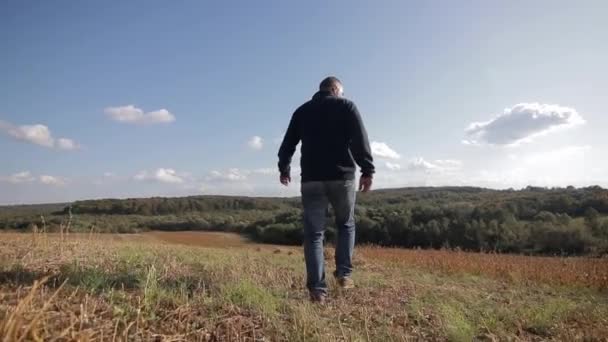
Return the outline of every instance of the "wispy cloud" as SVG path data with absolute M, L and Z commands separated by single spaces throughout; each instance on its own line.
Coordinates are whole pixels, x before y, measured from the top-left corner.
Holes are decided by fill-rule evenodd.
M 397 160 L 401 158 L 401 156 L 394 150 L 385 143 L 384 142 L 380 142 L 372 141 L 371 144 L 372 154 L 377 157 L 395 160 Z
M 258 168 L 260 169 L 256 169 L 252 170 L 252 173 L 255 174 L 268 176 L 271 175 L 278 175 L 279 171 L 275 168 Z
M 430 172 L 434 171 L 441 172 L 454 171 L 459 170 L 462 166 L 462 161 L 448 159 L 444 160 L 440 160 L 428 161 L 421 157 L 411 159 L 408 165 L 408 170 L 415 171 L 419 171 Z
M 243 181 L 255 178 L 259 180 L 263 178 L 267 179 L 271 176 L 278 176 L 279 174 L 278 169 L 274 168 L 259 168 L 255 169 L 239 168 L 231 168 L 224 170 L 215 170 L 211 171 L 205 179 L 207 181 L 223 181 L 234 182 Z M 300 167 L 296 166 L 292 168 L 292 172 L 296 174 L 300 172 Z
M 58 138 L 56 144 L 57 148 L 64 150 L 74 150 L 79 148 L 79 147 L 73 140 L 65 138 Z
M 522 103 L 506 109 L 503 113 L 488 121 L 471 123 L 465 132 L 468 138 L 462 143 L 473 145 L 486 145 L 513 146 L 524 142 L 528 142 L 536 136 L 547 134 L 559 128 L 567 128 L 586 123 L 582 117 L 575 109 L 556 105 L 532 103 Z
M 48 175 L 41 175 L 39 178 L 40 183 L 47 185 L 58 186 L 62 186 L 66 184 L 66 180 L 59 177 L 52 176 Z
M 437 169 L 437 166 L 434 164 L 425 160 L 425 159 L 421 157 L 411 160 L 408 164 L 408 168 L 409 170 L 420 171 L 427 171 Z
M 264 144 L 263 139 L 259 136 L 253 136 L 247 143 L 250 148 L 254 150 L 260 150 L 263 148 Z
M 397 163 L 386 162 L 385 164 L 388 169 L 394 171 L 396 171 L 401 170 L 401 165 Z
M 11 175 L 7 177 L 4 177 L 0 178 L 1 179 L 10 183 L 15 184 L 31 182 L 35 181 L 36 179 L 31 173 L 30 171 L 23 171 Z
M 134 179 L 140 181 L 154 181 L 164 183 L 175 184 L 179 184 L 184 182 L 184 175 L 178 175 L 174 169 L 168 168 L 160 168 L 153 172 L 149 172 L 145 170 L 140 172 L 134 176 Z
M 248 176 L 250 172 L 246 170 L 241 170 L 237 168 L 230 168 L 230 169 L 223 171 L 214 170 L 210 172 L 206 180 L 209 181 L 225 181 L 234 182 L 247 180 Z
M 111 119 L 118 122 L 136 124 L 153 124 L 170 123 L 176 120 L 175 116 L 166 109 L 161 109 L 145 113 L 143 110 L 133 105 L 126 105 L 128 106 L 108 107 L 103 110 Z
M 440 159 L 432 161 L 440 168 L 446 170 L 456 170 L 462 168 L 463 163 L 459 160 L 449 159 Z
M 66 178 L 47 175 L 34 176 L 30 171 L 23 171 L 7 176 L 0 176 L 0 181 L 7 182 L 13 184 L 38 183 L 45 185 L 61 186 L 66 185 L 68 180 Z
M 13 139 L 41 146 L 49 148 L 53 148 L 63 150 L 74 150 L 79 148 L 79 145 L 71 139 L 63 138 L 55 139 L 50 130 L 46 125 L 39 124 L 29 125 L 23 125 L 17 126 L 5 121 L 0 121 L 0 130 Z
M 462 170 L 462 162 L 458 160 L 450 159 L 427 160 L 422 157 L 417 157 L 409 160 L 403 164 L 387 161 L 384 164 L 389 174 L 395 175 L 399 174 L 403 176 L 405 180 L 417 174 L 450 174 Z M 379 172 L 380 174 L 385 172 Z

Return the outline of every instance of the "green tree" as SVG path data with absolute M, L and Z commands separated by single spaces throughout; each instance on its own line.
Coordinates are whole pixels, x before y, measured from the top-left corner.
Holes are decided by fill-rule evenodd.
M 388 232 L 389 238 L 388 244 L 396 246 L 402 246 L 406 245 L 408 237 L 408 232 L 409 226 L 411 222 L 411 214 L 409 211 L 403 212 L 397 212 L 395 211 L 388 215 L 385 221 L 386 228 Z
M 599 212 L 592 207 L 589 207 L 585 212 L 584 221 L 585 219 L 585 225 L 591 229 L 591 231 L 595 231 L 599 229 L 600 225 L 600 217 Z

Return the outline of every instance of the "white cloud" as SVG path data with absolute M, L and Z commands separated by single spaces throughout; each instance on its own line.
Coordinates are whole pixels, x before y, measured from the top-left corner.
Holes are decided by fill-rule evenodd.
M 241 181 L 247 180 L 247 175 L 251 172 L 246 170 L 241 170 L 237 168 L 232 168 L 222 172 L 215 170 L 210 172 L 209 178 L 207 176 L 207 181 L 228 181 L 232 182 Z
M 506 109 L 503 113 L 488 121 L 471 123 L 465 131 L 468 137 L 463 143 L 473 145 L 483 145 L 514 146 L 524 142 L 528 142 L 536 136 L 543 135 L 560 128 L 568 128 L 585 123 L 585 121 L 575 109 L 556 105 L 532 103 L 522 103 Z
M 396 160 L 401 158 L 401 156 L 384 142 L 378 142 L 372 141 L 371 144 L 372 154 L 379 157 L 383 158 Z
M 253 136 L 248 142 L 248 145 L 251 149 L 256 150 L 261 150 L 263 147 L 263 140 L 261 137 L 257 136 Z
M 165 169 L 161 168 L 156 171 L 155 176 L 156 179 L 161 182 L 170 183 L 182 183 L 183 179 L 176 175 L 176 172 L 172 169 Z
M 136 180 L 141 181 L 148 180 L 150 176 L 149 175 L 148 171 L 144 171 L 146 170 L 142 171 L 141 171 L 134 176 L 133 178 Z
M 428 161 L 421 157 L 411 159 L 408 165 L 408 169 L 412 171 L 416 171 L 433 172 L 431 171 L 441 172 L 458 171 L 462 166 L 462 161 L 448 159 L 444 160 L 440 160 Z
M 4 121 L 0 121 L 0 131 L 2 131 L 9 136 L 17 140 L 26 142 L 45 147 L 67 150 L 75 150 L 80 146 L 71 139 L 63 138 L 55 139 L 47 126 L 40 124 L 16 126 L 10 123 Z
M 25 141 L 42 146 L 49 147 L 54 147 L 54 140 L 48 127 L 44 125 L 37 124 L 35 125 L 23 125 L 18 127 L 14 127 L 8 130 L 8 134 L 13 137 L 19 140 Z
M 140 181 L 155 181 L 163 183 L 175 184 L 179 184 L 185 182 L 182 176 L 177 174 L 175 170 L 168 168 L 160 168 L 153 172 L 142 171 L 135 175 L 133 179 Z
M 409 170 L 418 171 L 427 171 L 434 170 L 438 168 L 438 166 L 432 163 L 427 161 L 424 158 L 420 157 L 414 159 L 409 162 L 408 167 Z
M 79 147 L 73 140 L 65 138 L 59 138 L 57 141 L 57 148 L 64 150 L 74 150 L 79 148 Z
M 110 107 L 105 108 L 104 111 L 111 119 L 118 122 L 138 124 L 147 124 L 170 123 L 176 120 L 175 116 L 166 109 L 161 109 L 145 113 L 142 109 L 138 108 L 133 105 L 126 105 L 128 106 Z
M 40 183 L 47 185 L 60 186 L 62 186 L 66 184 L 65 180 L 64 180 L 60 178 L 48 175 L 41 175 L 39 178 Z
M 385 164 L 388 169 L 393 171 L 397 171 L 401 169 L 401 165 L 396 163 L 386 162 Z
M 45 185 L 62 186 L 67 183 L 67 179 L 64 178 L 47 175 L 34 176 L 30 171 L 23 171 L 11 175 L 7 177 L 0 176 L 0 181 L 5 181 L 9 183 L 16 184 L 30 183 L 37 182 Z
M 9 176 L 2 179 L 7 181 L 10 183 L 16 184 L 20 183 L 31 182 L 35 180 L 35 179 L 29 171 L 22 171 Z
M 462 166 L 462 162 L 458 160 L 447 159 L 443 160 L 439 159 L 432 162 L 440 168 L 446 170 L 456 170 L 461 168 Z
M 275 168 L 261 168 L 259 169 L 255 169 L 251 172 L 254 174 L 263 175 L 269 176 L 270 175 L 278 175 L 279 171 Z

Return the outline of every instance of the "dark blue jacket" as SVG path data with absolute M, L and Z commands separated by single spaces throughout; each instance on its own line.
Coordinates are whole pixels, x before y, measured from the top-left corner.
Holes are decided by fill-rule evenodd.
M 315 94 L 312 99 L 301 106 L 294 112 L 279 151 L 279 170 L 284 177 L 290 175 L 290 164 L 297 145 L 301 140 L 301 160 L 302 182 L 354 179 L 356 168 L 355 163 L 360 166 L 363 176 L 371 176 L 374 172 L 373 159 L 366 130 L 363 124 L 359 111 L 353 102 L 345 98 L 333 96 L 328 92 L 319 91 Z

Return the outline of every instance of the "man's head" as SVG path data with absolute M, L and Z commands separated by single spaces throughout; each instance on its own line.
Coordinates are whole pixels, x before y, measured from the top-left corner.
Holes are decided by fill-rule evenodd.
M 343 96 L 343 86 L 340 80 L 333 76 L 331 76 L 326 78 L 320 83 L 319 90 L 322 91 L 326 91 L 331 93 L 332 95 L 337 96 Z

